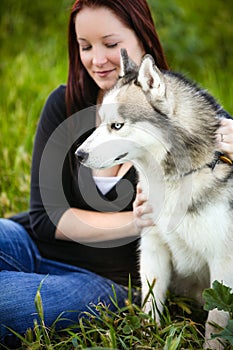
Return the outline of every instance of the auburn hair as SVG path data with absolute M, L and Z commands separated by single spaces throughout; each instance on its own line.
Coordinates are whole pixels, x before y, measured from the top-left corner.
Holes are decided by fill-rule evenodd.
M 112 11 L 126 26 L 134 31 L 140 42 L 141 42 L 145 52 L 152 55 L 157 66 L 161 69 L 168 70 L 168 65 L 166 61 L 165 55 L 157 33 L 155 27 L 149 7 L 146 0 L 76 0 L 72 7 L 70 15 L 68 30 L 68 41 L 69 63 L 68 78 L 66 92 L 66 103 L 68 116 L 80 110 L 96 104 L 99 88 L 92 78 L 89 75 L 83 65 L 80 58 L 79 47 L 77 40 L 75 28 L 75 18 L 78 12 L 87 7 L 105 7 Z

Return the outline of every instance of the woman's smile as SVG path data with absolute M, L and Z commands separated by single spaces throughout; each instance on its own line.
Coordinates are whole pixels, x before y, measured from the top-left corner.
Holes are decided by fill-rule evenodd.
M 110 69 L 99 71 L 98 70 L 94 71 L 94 75 L 95 74 L 101 78 L 106 78 L 114 72 L 116 71 L 116 68 L 112 68 L 114 69 Z

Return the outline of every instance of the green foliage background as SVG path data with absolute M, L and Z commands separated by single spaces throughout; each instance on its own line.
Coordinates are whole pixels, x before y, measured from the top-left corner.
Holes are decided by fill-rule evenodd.
M 0 0 L 0 52 L 1 56 L 0 67 L 1 88 L 0 113 L 0 216 L 7 216 L 28 208 L 29 195 L 30 167 L 33 139 L 39 116 L 45 100 L 48 95 L 58 84 L 66 82 L 67 72 L 67 27 L 70 7 L 73 1 L 69 0 L 49 0 L 43 1 L 19 0 Z M 233 27 L 232 23 L 233 13 L 233 0 L 187 0 L 149 0 L 157 28 L 169 62 L 172 69 L 182 72 L 208 89 L 224 106 L 228 110 L 233 114 L 233 84 L 232 80 L 233 56 Z

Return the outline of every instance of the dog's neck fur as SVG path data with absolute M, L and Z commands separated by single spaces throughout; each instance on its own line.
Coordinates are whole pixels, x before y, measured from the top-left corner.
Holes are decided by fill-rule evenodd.
M 213 158 L 212 162 L 208 163 L 207 163 L 203 166 L 199 168 L 196 168 L 192 169 L 188 172 L 181 175 L 182 177 L 187 176 L 195 172 L 207 167 L 208 168 L 209 168 L 213 171 L 218 164 L 223 163 L 228 164 L 226 165 L 232 166 L 233 164 L 232 160 L 226 155 L 218 151 L 216 151 Z

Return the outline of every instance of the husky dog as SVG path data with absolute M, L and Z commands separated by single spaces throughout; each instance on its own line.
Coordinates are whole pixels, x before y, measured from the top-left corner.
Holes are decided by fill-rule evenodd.
M 170 288 L 201 300 L 203 289 L 211 286 L 213 281 L 219 280 L 233 289 L 233 237 L 232 233 L 233 221 L 232 209 L 233 189 L 233 170 L 230 159 L 221 156 L 216 147 L 215 133 L 225 112 L 208 93 L 204 91 L 178 73 L 158 70 L 151 55 L 145 55 L 138 68 L 128 57 L 126 50 L 121 50 L 122 73 L 114 88 L 107 93 L 99 110 L 102 123 L 77 150 L 76 154 L 83 164 L 92 168 L 104 168 L 129 161 L 133 163 L 138 171 L 141 186 L 153 208 L 155 226 L 142 230 L 140 247 L 140 269 L 143 300 L 148 294 L 148 290 L 152 286 L 157 308 L 153 307 L 153 298 L 149 299 L 144 307 L 147 312 L 152 311 L 158 323 L 165 299 L 167 289 Z M 228 313 L 215 309 L 209 312 L 206 327 L 206 339 L 204 347 L 214 349 L 223 349 L 224 345 L 217 339 L 210 339 L 215 327 L 209 323 L 216 323 L 225 328 L 228 321 Z

